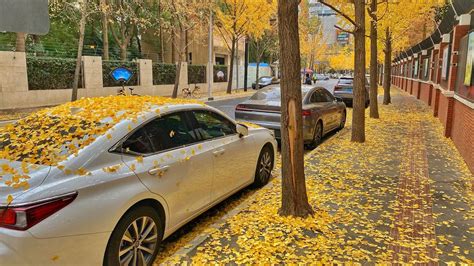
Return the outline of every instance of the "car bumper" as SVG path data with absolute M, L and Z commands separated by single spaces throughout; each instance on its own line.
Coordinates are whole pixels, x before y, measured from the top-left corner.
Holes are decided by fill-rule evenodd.
M 0 228 L 0 265 L 50 265 L 54 264 L 59 265 L 101 265 L 103 262 L 103 258 L 110 233 L 101 233 L 85 235 L 41 239 L 33 236 L 27 231 L 19 231 Z

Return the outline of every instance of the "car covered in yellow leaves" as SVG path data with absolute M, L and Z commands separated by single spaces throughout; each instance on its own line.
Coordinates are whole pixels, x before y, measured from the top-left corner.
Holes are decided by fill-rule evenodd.
M 0 265 L 80 264 L 85 265 L 151 265 L 158 252 L 160 242 L 187 222 L 239 190 L 249 185 L 262 186 L 268 182 L 275 160 L 276 142 L 272 132 L 264 128 L 237 123 L 218 110 L 196 101 L 147 96 L 110 96 L 97 98 L 87 98 L 40 111 L 0 129 Z

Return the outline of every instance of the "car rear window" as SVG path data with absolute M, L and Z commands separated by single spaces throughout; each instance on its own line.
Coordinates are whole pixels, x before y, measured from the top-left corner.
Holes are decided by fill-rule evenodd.
M 257 100 L 276 101 L 280 101 L 281 99 L 281 95 L 279 86 L 274 88 L 261 90 L 255 93 L 250 99 L 251 100 Z M 302 98 L 306 97 L 304 96 L 312 89 L 309 87 L 302 87 Z
M 341 92 L 348 92 L 352 93 L 353 92 L 353 88 L 351 87 L 335 87 L 334 91 Z
M 345 78 L 341 78 L 340 80 L 339 78 L 338 84 L 353 84 L 353 79 Z

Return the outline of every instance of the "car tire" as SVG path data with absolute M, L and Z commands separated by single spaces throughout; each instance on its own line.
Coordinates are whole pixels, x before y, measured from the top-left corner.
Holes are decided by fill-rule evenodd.
M 342 114 L 340 124 L 338 129 L 340 130 L 344 128 L 345 127 L 346 117 L 346 113 L 345 110 Z
M 316 125 L 315 128 L 313 136 L 313 140 L 311 142 L 308 146 L 309 149 L 314 149 L 322 142 L 323 132 L 323 126 L 321 120 L 319 120 Z
M 272 170 L 273 170 L 274 157 L 274 153 L 272 148 L 271 145 L 265 145 L 262 149 L 258 158 L 256 170 L 254 180 L 253 187 L 259 188 L 267 184 L 270 179 Z
M 164 221 L 155 209 L 149 206 L 139 206 L 128 211 L 120 220 L 114 230 L 108 242 L 104 259 L 104 266 L 121 265 L 121 264 L 132 265 L 135 259 L 137 265 L 152 265 L 157 255 L 163 237 L 164 227 Z M 139 238 L 135 232 L 138 232 Z M 123 252 L 122 256 L 119 255 Z

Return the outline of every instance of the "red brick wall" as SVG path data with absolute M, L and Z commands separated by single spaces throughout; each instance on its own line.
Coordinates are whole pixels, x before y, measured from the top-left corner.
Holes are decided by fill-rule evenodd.
M 412 81 L 412 95 L 413 95 L 419 99 L 418 94 L 419 96 L 419 82 L 417 81 Z
M 443 125 L 445 129 L 446 129 L 447 120 L 448 116 L 448 112 L 449 98 L 440 93 L 439 99 L 438 116 L 439 119 Z M 446 130 L 445 131 L 446 134 Z
M 438 117 L 439 110 L 439 106 L 440 90 L 437 89 L 433 87 L 432 92 L 433 90 L 432 97 L 432 105 L 431 103 L 433 110 L 433 115 L 436 117 Z
M 420 96 L 419 98 L 428 105 L 431 105 L 431 94 L 432 96 L 431 84 L 422 82 L 420 85 Z
M 474 173 L 474 110 L 465 105 L 461 102 L 454 100 L 453 105 L 453 115 L 452 124 L 451 137 L 455 145 L 460 152 L 467 164 L 470 170 Z

